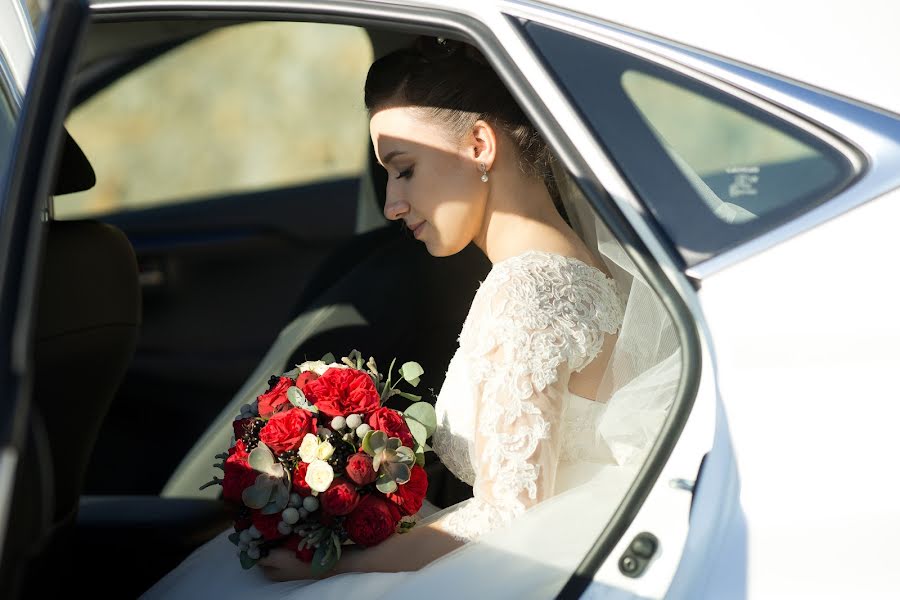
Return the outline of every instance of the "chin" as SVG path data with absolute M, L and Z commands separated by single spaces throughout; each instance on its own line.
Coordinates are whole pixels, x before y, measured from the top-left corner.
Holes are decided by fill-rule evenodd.
M 467 244 L 457 245 L 436 244 L 426 241 L 425 242 L 426 249 L 433 257 L 445 257 L 453 255 L 459 252 L 466 247 Z

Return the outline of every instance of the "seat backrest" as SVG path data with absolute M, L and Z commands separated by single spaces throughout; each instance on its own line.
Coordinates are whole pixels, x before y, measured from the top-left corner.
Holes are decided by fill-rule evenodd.
M 135 254 L 126 236 L 113 226 L 91 221 L 49 222 L 38 301 L 35 341 L 34 407 L 43 416 L 52 455 L 54 496 L 53 517 L 56 526 L 74 520 L 85 471 L 101 424 L 133 354 L 140 323 L 141 300 Z

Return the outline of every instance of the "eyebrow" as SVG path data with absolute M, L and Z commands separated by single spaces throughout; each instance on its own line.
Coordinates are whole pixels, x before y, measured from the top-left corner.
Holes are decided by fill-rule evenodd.
M 385 165 L 389 163 L 397 156 L 402 154 L 406 154 L 406 152 L 401 150 L 395 150 L 388 153 L 382 160 L 382 165 Z

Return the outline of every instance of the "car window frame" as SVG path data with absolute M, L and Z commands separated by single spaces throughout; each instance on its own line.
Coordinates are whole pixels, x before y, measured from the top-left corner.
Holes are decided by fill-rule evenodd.
M 827 202 L 851 186 L 865 171 L 863 155 L 849 157 L 845 148 L 829 143 L 826 135 L 816 135 L 814 123 L 804 129 L 760 105 L 747 102 L 733 94 L 659 63 L 572 31 L 563 30 L 547 24 L 522 20 L 517 25 L 565 91 L 591 129 L 607 150 L 656 222 L 659 233 L 671 242 L 687 269 L 711 259 L 783 225 Z M 808 193 L 805 197 L 742 223 L 728 223 L 715 216 L 684 174 L 672 160 L 621 83 L 621 76 L 630 71 L 637 72 L 663 81 L 744 114 L 812 147 L 843 167 L 841 177 Z M 578 62 L 578 74 L 565 72 L 567 65 L 561 56 L 548 57 L 548 52 L 559 52 L 559 46 L 574 41 L 579 44 L 578 55 L 584 60 L 584 51 L 595 52 L 593 66 L 598 76 L 592 78 L 584 78 L 583 62 Z M 599 106 L 616 110 L 614 118 L 609 118 L 610 110 L 600 111 Z M 615 96 L 607 92 L 613 84 L 618 88 Z M 591 79 L 604 82 L 591 89 Z

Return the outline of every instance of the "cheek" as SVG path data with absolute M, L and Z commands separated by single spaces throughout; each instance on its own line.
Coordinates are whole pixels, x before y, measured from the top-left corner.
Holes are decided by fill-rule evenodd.
M 444 255 L 452 254 L 461 250 L 480 232 L 483 213 L 483 198 L 473 190 L 464 186 L 445 187 L 445 193 L 436 198 L 433 210 L 432 221 L 437 234 L 437 244 L 441 247 L 433 249 Z

